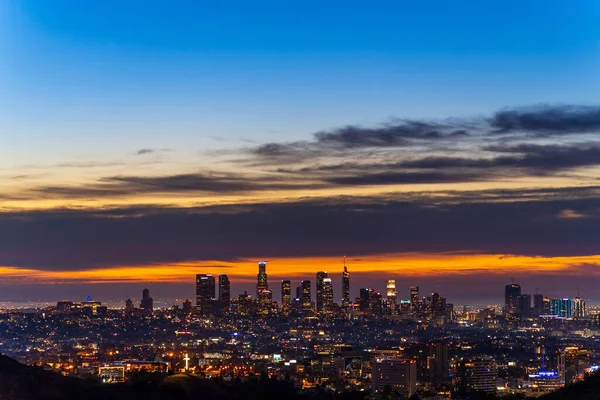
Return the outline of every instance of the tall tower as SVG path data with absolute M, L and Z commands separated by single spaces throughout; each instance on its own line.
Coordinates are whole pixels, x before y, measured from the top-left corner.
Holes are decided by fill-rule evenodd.
M 312 308 L 311 284 L 311 280 L 304 280 L 301 285 L 302 291 L 302 307 L 303 311 L 310 311 Z
M 257 278 L 257 297 L 259 296 L 261 292 L 268 289 L 267 277 L 266 268 L 266 261 L 259 261 L 258 266 L 259 270 Z
M 316 311 L 320 313 L 324 311 L 324 301 L 325 303 L 324 294 L 324 280 L 329 277 L 327 271 L 321 271 L 316 273 Z
M 205 314 L 210 312 L 212 307 L 212 303 L 215 298 L 215 277 L 209 274 L 196 274 L 196 306 L 199 312 Z
M 140 308 L 143 309 L 146 314 L 152 314 L 153 310 L 153 300 L 150 296 L 149 293 L 149 289 L 145 288 L 144 290 L 143 288 L 142 302 L 141 300 Z
M 228 276 L 225 274 L 219 274 L 219 301 L 221 306 L 225 310 L 229 310 L 231 301 L 231 295 L 230 282 Z
M 342 274 L 342 308 L 346 309 L 349 307 L 350 303 L 350 275 L 347 270 L 346 263 L 346 257 L 344 257 L 344 270 Z
M 510 318 L 518 318 L 520 314 L 521 304 L 521 286 L 513 283 L 505 286 L 505 307 L 504 311 L 506 316 Z
M 281 284 L 281 295 L 282 309 L 283 313 L 287 315 L 289 313 L 291 304 L 291 281 L 289 280 L 283 280 Z
M 396 314 L 397 306 L 397 296 L 396 281 L 394 280 L 388 280 L 387 283 L 386 288 L 386 292 L 387 302 L 388 302 L 391 314 Z
M 333 303 L 334 305 L 333 296 L 333 286 L 331 278 L 324 278 L 322 284 L 322 308 L 321 312 L 329 312 L 333 310 Z
M 410 287 L 410 306 L 412 311 L 415 311 L 418 305 L 419 301 L 419 287 L 414 285 Z

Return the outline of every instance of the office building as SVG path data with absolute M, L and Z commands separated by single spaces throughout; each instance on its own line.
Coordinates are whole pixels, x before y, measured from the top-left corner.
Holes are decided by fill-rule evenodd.
M 497 389 L 497 366 L 495 361 L 489 357 L 479 357 L 470 359 L 463 359 L 457 362 L 456 367 L 456 382 L 455 389 L 459 397 L 466 397 L 470 393 L 480 391 L 490 393 L 495 393 Z
M 518 319 L 520 314 L 521 287 L 520 285 L 516 284 L 510 284 L 505 286 L 505 309 L 504 307 L 505 316 L 510 319 Z
M 198 311 L 202 314 L 208 314 L 212 312 L 213 307 L 213 303 L 216 298 L 215 287 L 215 277 L 209 274 L 196 274 L 196 306 Z
M 372 374 L 372 389 L 376 392 L 380 392 L 384 390 L 388 387 L 393 391 L 397 391 L 403 398 L 407 398 L 413 395 L 416 391 L 417 377 L 416 379 L 417 371 L 415 360 L 401 359 L 393 359 L 384 359 L 375 361 L 373 365 Z
M 229 279 L 226 274 L 221 274 L 218 276 L 219 280 L 219 290 L 218 297 L 220 306 L 223 310 L 228 311 L 230 307 L 231 299 L 231 287 Z
M 192 313 L 192 301 L 188 299 L 187 299 L 183 301 L 183 303 L 182 310 L 184 314 L 188 314 Z
M 259 272 L 258 270 L 257 281 L 257 298 L 262 290 L 267 290 L 268 288 L 267 276 L 266 269 L 266 261 L 260 261 L 258 264 Z
M 386 297 L 389 309 L 390 314 L 396 314 L 397 312 L 397 296 L 396 281 L 394 280 L 388 280 L 386 286 Z
M 316 275 L 316 312 L 320 313 L 324 311 L 324 279 L 328 278 L 328 273 L 325 271 L 319 271 Z
M 150 296 L 149 291 L 149 289 L 145 288 L 144 290 L 143 288 L 142 298 L 140 306 L 140 309 L 146 314 L 152 314 L 153 310 L 153 300 Z
M 543 294 L 534 294 L 533 297 L 533 316 L 536 317 L 546 314 L 544 310 L 544 298 Z
M 350 303 L 350 275 L 347 270 L 347 268 L 345 262 L 345 256 L 344 258 L 344 270 L 342 274 L 342 308 L 346 309 L 349 307 Z
M 322 282 L 322 312 L 329 312 L 333 311 L 334 306 L 333 295 L 333 284 L 331 278 L 324 278 Z
M 573 301 L 573 317 L 576 318 L 582 318 L 586 317 L 586 309 L 585 300 L 579 297 L 576 297 Z
M 308 312 L 312 310 L 312 304 L 311 285 L 311 281 L 309 280 L 304 280 L 301 284 L 301 292 L 302 308 L 303 312 Z
M 519 304 L 520 308 L 519 312 L 521 319 L 525 319 L 530 318 L 533 316 L 533 309 L 531 305 L 531 295 L 529 294 L 522 294 L 520 298 Z
M 364 312 L 372 310 L 371 309 L 371 293 L 375 291 L 373 289 L 365 288 L 361 288 L 359 294 L 359 310 Z
M 292 297 L 291 299 L 291 281 L 289 280 L 283 280 L 281 284 L 281 294 L 282 312 L 287 315 L 290 311 Z
M 550 315 L 553 315 L 561 317 L 569 318 L 573 316 L 573 307 L 571 299 L 565 298 L 561 299 L 550 299 Z
M 419 287 L 417 286 L 410 286 L 410 297 L 411 311 L 415 312 L 418 308 L 419 300 Z

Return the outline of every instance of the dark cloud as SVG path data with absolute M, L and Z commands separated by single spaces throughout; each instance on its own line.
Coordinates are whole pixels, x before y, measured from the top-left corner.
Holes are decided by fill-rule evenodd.
M 389 150 L 426 146 L 432 149 L 442 149 L 453 141 L 467 141 L 473 143 L 483 138 L 497 138 L 499 134 L 513 134 L 520 138 L 534 139 L 543 137 L 595 132 L 600 130 L 600 107 L 571 105 L 553 106 L 544 105 L 535 107 L 507 109 L 496 112 L 491 117 L 463 118 L 449 118 L 442 120 L 421 120 L 401 119 L 376 127 L 366 127 L 351 125 L 332 130 L 315 133 L 312 141 L 287 142 L 281 143 L 274 142 L 248 149 L 250 155 L 261 160 L 265 164 L 286 159 L 296 162 L 315 158 L 348 155 L 358 150 L 370 149 Z
M 234 193 L 263 190 L 298 189 L 315 188 L 319 187 L 319 183 L 299 182 L 291 182 L 271 176 L 256 176 L 236 174 L 229 174 L 205 172 L 206 173 L 183 174 L 160 176 L 116 176 L 104 178 L 96 182 L 75 186 L 43 186 L 30 189 L 28 193 L 33 193 L 38 197 L 78 198 L 122 196 L 155 193 Z
M 136 155 L 144 155 L 154 153 L 154 149 L 146 148 L 142 149 L 141 149 L 136 152 Z
M 492 128 L 496 129 L 498 133 L 520 132 L 531 133 L 541 135 L 559 135 L 575 133 L 585 133 L 594 132 L 600 130 L 600 107 L 595 106 L 563 105 L 561 106 L 540 106 L 531 108 L 511 109 L 503 110 L 496 113 L 489 119 L 489 123 Z
M 189 209 L 174 209 L 155 207 L 137 207 L 98 211 L 60 210 L 0 214 L 0 265 L 59 270 L 200 260 L 234 260 L 241 258 L 324 256 L 343 254 L 350 256 L 396 252 L 419 252 L 473 251 L 482 252 L 539 255 L 577 255 L 597 253 L 597 242 L 600 235 L 600 186 L 559 190 L 497 191 L 433 194 L 420 193 L 372 198 L 339 197 L 322 200 L 206 207 Z M 564 209 L 582 216 L 578 218 L 564 218 Z
M 327 182 L 340 185 L 377 185 L 400 184 L 417 184 L 444 183 L 467 182 L 485 180 L 487 177 L 477 173 L 443 172 L 385 172 L 381 173 L 367 174 L 349 176 L 339 176 L 324 178 Z

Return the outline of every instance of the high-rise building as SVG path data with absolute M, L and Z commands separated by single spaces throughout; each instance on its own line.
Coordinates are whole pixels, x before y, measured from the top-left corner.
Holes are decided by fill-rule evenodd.
M 282 309 L 283 313 L 287 315 L 290 311 L 291 303 L 291 281 L 289 280 L 283 280 L 281 284 L 281 295 Z
M 573 304 L 573 317 L 576 318 L 582 318 L 586 317 L 586 309 L 585 300 L 584 300 L 578 296 L 574 299 Z
M 373 366 L 372 375 L 372 387 L 375 392 L 383 391 L 388 387 L 397 392 L 404 398 L 409 398 L 416 392 L 417 374 L 416 362 L 414 360 L 400 359 L 384 359 L 375 362 Z
M 544 309 L 544 298 L 543 294 L 537 294 L 537 293 L 533 295 L 533 315 L 534 317 L 538 317 L 545 314 Z
M 192 304 L 191 300 L 187 299 L 183 301 L 183 303 L 182 310 L 184 314 L 190 314 L 192 311 Z
M 533 309 L 531 305 L 531 295 L 529 294 L 522 294 L 519 301 L 519 305 L 520 307 L 519 312 L 521 319 L 525 319 L 530 318 L 533 316 Z
M 345 256 L 344 258 L 344 270 L 342 274 L 342 308 L 346 309 L 349 307 L 350 303 L 350 275 L 347 270 L 347 268 L 345 262 Z
M 497 389 L 497 366 L 495 361 L 489 357 L 480 357 L 469 359 L 463 359 L 457 362 L 456 367 L 456 383 L 455 388 L 460 398 L 466 397 L 470 393 L 480 391 L 491 393 L 495 393 Z
M 149 293 L 149 289 L 145 288 L 144 290 L 143 288 L 142 298 L 141 302 L 140 307 L 146 314 L 152 314 L 153 310 L 153 300 L 150 296 Z
M 328 278 L 328 273 L 325 271 L 319 271 L 316 275 L 316 311 L 320 313 L 325 311 L 324 308 L 324 292 L 323 287 L 324 287 L 323 283 L 324 279 Z
M 266 269 L 266 261 L 260 261 L 258 264 L 259 271 L 257 277 L 257 297 L 262 290 L 267 290 L 268 288 L 267 276 Z
M 397 312 L 397 296 L 396 281 L 394 280 L 389 280 L 387 281 L 386 290 L 386 296 L 389 307 L 389 310 L 391 314 L 396 314 Z
M 322 312 L 329 312 L 333 311 L 334 300 L 333 295 L 333 284 L 331 278 L 324 278 L 322 284 Z
M 215 277 L 209 274 L 196 274 L 196 306 L 198 311 L 202 314 L 207 314 L 212 312 L 212 307 L 216 296 L 215 289 Z
M 510 284 L 505 286 L 505 306 L 504 311 L 507 318 L 514 319 L 518 318 L 520 314 L 521 287 L 521 286 L 517 284 Z
M 419 302 L 419 288 L 420 287 L 412 285 L 414 286 L 410 286 L 410 301 L 411 309 L 413 312 L 417 310 Z
M 302 308 L 304 312 L 307 312 L 312 310 L 312 304 L 311 285 L 311 281 L 309 280 L 305 280 L 301 282 L 302 293 L 301 291 L 302 298 L 301 296 L 302 302 Z
M 556 316 L 569 318 L 573 316 L 573 309 L 572 300 L 568 298 L 561 299 L 550 299 L 550 314 Z
M 361 288 L 359 294 L 359 307 L 360 311 L 369 311 L 371 308 L 371 293 L 375 291 L 373 289 L 365 288 Z
M 219 277 L 219 290 L 218 297 L 220 305 L 224 310 L 228 311 L 230 307 L 231 301 L 231 295 L 230 282 L 228 276 L 225 274 L 221 274 L 217 277 Z
M 375 315 L 379 315 L 377 316 L 383 315 L 383 297 L 381 293 L 377 292 L 376 292 L 372 289 L 370 289 L 370 306 L 371 312 Z
M 448 346 L 446 343 L 439 342 L 429 344 L 411 344 L 406 350 L 406 354 L 412 359 L 416 361 L 417 369 L 417 380 L 423 382 L 428 382 L 438 387 L 449 382 L 449 369 Z

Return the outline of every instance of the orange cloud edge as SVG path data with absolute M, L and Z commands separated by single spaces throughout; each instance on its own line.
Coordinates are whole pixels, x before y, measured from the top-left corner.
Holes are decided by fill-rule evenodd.
M 346 261 L 349 271 L 358 274 L 384 275 L 391 277 L 412 277 L 503 274 L 512 273 L 520 276 L 548 274 L 561 275 L 578 275 L 594 273 L 597 266 L 600 274 L 600 255 L 549 257 L 502 254 L 479 254 L 468 252 L 456 253 L 400 253 L 356 256 L 348 257 Z M 209 260 L 113 267 L 68 271 L 52 271 L 30 268 L 22 268 L 11 266 L 0 266 L 0 278 L 4 283 L 15 284 L 100 283 L 134 283 L 138 282 L 171 283 L 187 283 L 194 280 L 194 275 L 198 273 L 209 273 L 215 275 L 224 273 L 241 282 L 253 282 L 256 278 L 258 260 L 242 259 L 234 261 Z M 317 271 L 327 271 L 333 274 L 343 271 L 343 257 L 311 257 L 270 259 L 267 255 L 269 278 L 274 279 L 289 279 L 312 278 Z

